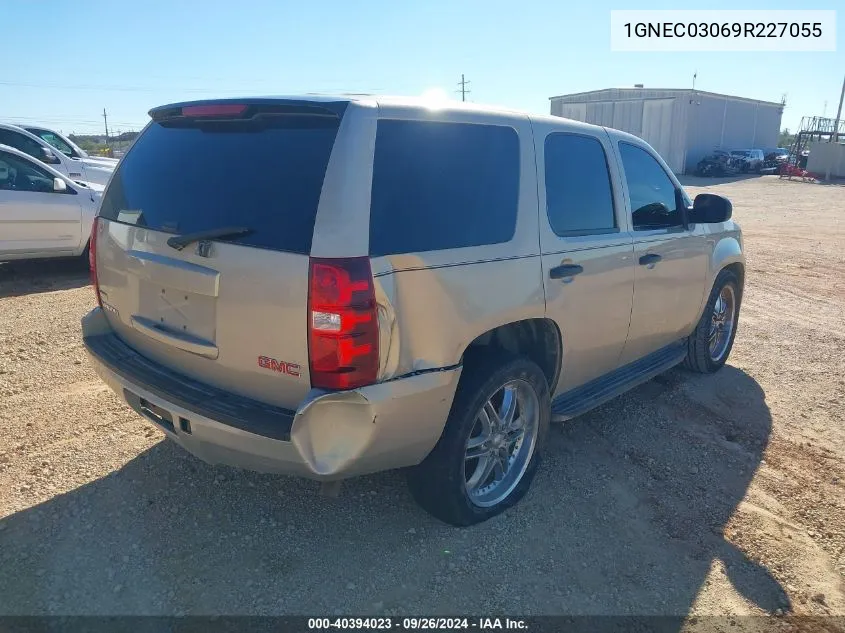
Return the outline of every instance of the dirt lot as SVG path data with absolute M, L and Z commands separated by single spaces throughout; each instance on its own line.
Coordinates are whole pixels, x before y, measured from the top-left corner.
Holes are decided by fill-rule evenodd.
M 731 365 L 712 377 L 695 376 L 678 369 L 552 432 L 547 458 L 527 498 L 510 512 L 481 526 L 459 531 L 436 522 L 413 504 L 398 472 L 349 481 L 338 499 L 316 496 L 316 483 L 207 466 L 171 444 L 107 390 L 91 370 L 80 341 L 79 319 L 95 302 L 83 267 L 67 262 L 0 266 L 0 614 L 318 614 L 405 613 L 642 614 L 845 614 L 845 188 L 762 178 L 732 181 L 690 181 L 689 192 L 713 191 L 730 196 L 745 234 L 748 257 L 747 289 Z

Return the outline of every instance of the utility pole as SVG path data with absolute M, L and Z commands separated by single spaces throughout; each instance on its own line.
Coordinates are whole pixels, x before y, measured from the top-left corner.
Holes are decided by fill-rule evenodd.
M 834 125 L 833 133 L 830 140 L 835 143 L 838 142 L 838 133 L 839 125 L 841 117 L 843 105 L 843 99 L 845 99 L 845 78 L 843 78 L 843 82 L 838 109 Z
M 466 89 L 466 86 L 472 82 L 465 80 L 464 74 L 461 75 L 461 80 L 458 85 L 460 86 L 460 92 L 462 97 L 462 101 L 465 102 L 466 100 L 466 95 L 472 91 Z
M 108 145 L 109 135 L 107 121 L 107 115 L 106 110 L 104 107 L 103 114 L 105 129 L 106 145 Z

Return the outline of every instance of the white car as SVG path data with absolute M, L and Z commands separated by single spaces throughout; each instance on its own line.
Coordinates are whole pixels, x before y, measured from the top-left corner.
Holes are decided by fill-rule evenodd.
M 102 185 L 106 184 L 114 171 L 116 164 L 87 164 L 81 160 L 72 158 L 51 146 L 49 143 L 21 127 L 12 124 L 0 123 L 0 144 L 10 146 L 21 151 L 54 168 L 67 177 L 73 180 L 81 180 Z
M 54 130 L 36 126 L 21 126 L 27 131 L 33 134 L 60 151 L 66 156 L 70 158 L 81 162 L 86 165 L 115 169 L 119 159 L 115 158 L 92 156 L 73 142 L 71 139 Z
M 79 256 L 87 257 L 87 246 L 92 224 L 98 208 L 104 187 L 98 184 L 72 180 L 52 167 L 42 164 L 27 154 L 9 146 L 0 145 L 0 261 L 54 257 Z

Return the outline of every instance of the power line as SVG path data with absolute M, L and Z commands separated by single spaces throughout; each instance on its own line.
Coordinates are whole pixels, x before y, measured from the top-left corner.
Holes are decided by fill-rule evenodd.
M 0 86 L 5 86 L 44 89 L 115 91 L 122 92 L 159 92 L 166 91 L 188 93 L 217 93 L 244 94 L 256 90 L 252 87 L 234 88 L 169 86 L 105 85 L 77 84 L 65 84 L 26 82 L 0 81 Z M 347 89 L 333 88 L 326 90 L 318 90 L 310 89 L 306 92 L 328 94 L 351 93 L 377 93 L 383 89 Z M 247 83 L 259 85 L 263 82 L 270 82 L 278 86 L 276 79 L 249 79 Z M 230 80 L 224 79 L 210 81 L 214 83 L 223 83 Z M 261 88 L 262 92 L 267 89 Z
M 200 88 L 172 87 L 168 86 L 156 87 L 102 85 L 45 84 L 22 82 L 0 82 L 0 86 L 7 86 L 31 88 L 46 89 L 73 90 L 85 90 L 131 92 L 148 92 L 177 91 L 191 93 L 243 93 L 246 89 L 242 88 L 238 89 L 230 88 L 226 89 L 216 88 Z
M 0 120 L 12 122 L 17 121 L 40 123 L 71 124 L 88 125 L 94 125 L 98 126 L 103 123 L 98 120 L 80 119 L 72 117 L 68 118 L 48 117 L 33 117 L 5 115 L 0 115 Z M 139 122 L 113 121 L 113 125 L 119 125 L 127 127 L 143 127 L 145 123 Z
M 462 101 L 465 102 L 466 100 L 466 95 L 472 91 L 466 89 L 466 86 L 472 82 L 465 80 L 464 74 L 461 75 L 461 80 L 459 83 L 460 89 L 455 92 L 460 92 L 462 97 Z

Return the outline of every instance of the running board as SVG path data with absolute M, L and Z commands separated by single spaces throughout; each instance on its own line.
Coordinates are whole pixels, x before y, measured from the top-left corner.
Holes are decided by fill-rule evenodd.
M 683 361 L 687 350 L 687 339 L 683 339 L 603 376 L 558 396 L 552 402 L 551 410 L 553 421 L 566 421 L 584 413 L 641 384 L 668 370 Z

